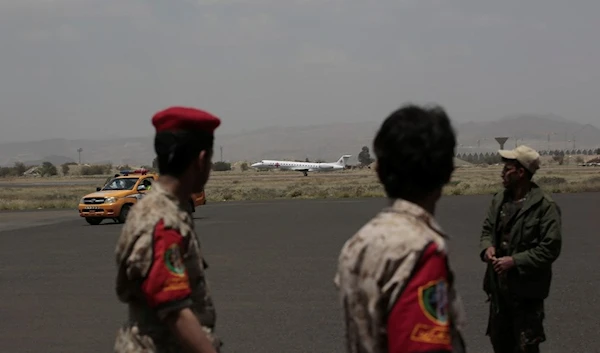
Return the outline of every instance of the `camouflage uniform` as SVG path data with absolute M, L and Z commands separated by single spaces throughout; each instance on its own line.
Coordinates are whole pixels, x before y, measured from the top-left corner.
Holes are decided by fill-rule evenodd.
M 338 261 L 338 267 L 334 281 L 339 291 L 345 320 L 346 336 L 346 353 L 382 353 L 439 351 L 450 352 L 466 352 L 461 332 L 465 317 L 460 299 L 454 288 L 453 274 L 448 265 L 446 243 L 446 236 L 439 225 L 429 213 L 415 204 L 402 200 L 395 200 L 391 206 L 383 210 L 343 245 Z
M 115 353 L 173 353 L 182 351 L 169 329 L 162 321 L 169 313 L 187 307 L 192 309 L 218 352 L 221 345 L 219 338 L 214 334 L 216 314 L 205 276 L 205 265 L 191 216 L 185 209 L 186 205 L 180 205 L 176 197 L 165 190 L 159 183 L 155 183 L 152 191 L 147 193 L 146 197 L 139 201 L 129 214 L 116 248 L 116 258 L 119 269 L 116 284 L 117 297 L 123 302 L 128 304 L 128 319 L 118 331 L 114 348 Z

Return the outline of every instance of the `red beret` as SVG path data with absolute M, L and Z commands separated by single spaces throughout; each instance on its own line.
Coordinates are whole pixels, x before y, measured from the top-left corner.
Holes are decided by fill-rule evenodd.
M 152 122 L 157 132 L 169 130 L 201 130 L 213 133 L 216 128 L 220 125 L 220 119 L 213 115 L 205 111 L 193 108 L 185 107 L 171 107 L 158 112 L 152 117 Z

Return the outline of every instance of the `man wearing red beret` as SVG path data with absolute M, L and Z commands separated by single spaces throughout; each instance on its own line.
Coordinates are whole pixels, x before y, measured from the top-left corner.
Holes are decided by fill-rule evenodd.
M 114 348 L 115 353 L 194 352 L 219 353 L 222 343 L 215 333 L 216 314 L 205 275 L 205 264 L 191 215 L 187 210 L 187 205 L 192 193 L 200 192 L 208 180 L 212 164 L 214 133 L 221 121 L 211 114 L 197 109 L 181 107 L 172 107 L 156 114 L 152 119 L 156 132 L 154 146 L 156 152 L 160 177 L 146 197 L 140 200 L 130 212 L 116 246 L 117 271 L 116 288 L 118 299 L 128 305 L 128 320 L 118 331 Z

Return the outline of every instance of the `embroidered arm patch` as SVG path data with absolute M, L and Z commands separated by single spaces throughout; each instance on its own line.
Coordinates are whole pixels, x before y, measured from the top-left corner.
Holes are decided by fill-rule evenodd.
M 183 237 L 176 229 L 166 229 L 162 220 L 155 227 L 152 244 L 153 248 L 153 261 L 148 274 L 142 286 L 142 290 L 148 303 L 152 308 L 159 309 L 166 307 L 181 307 L 184 301 L 190 297 L 191 290 L 186 269 L 184 264 L 182 251 L 183 247 Z
M 389 353 L 420 352 L 451 352 L 452 350 L 448 318 L 448 297 L 446 259 L 444 254 L 437 252 L 436 244 L 430 244 L 425 250 L 421 259 L 418 263 L 415 272 L 406 285 L 404 290 L 391 311 L 387 324 Z

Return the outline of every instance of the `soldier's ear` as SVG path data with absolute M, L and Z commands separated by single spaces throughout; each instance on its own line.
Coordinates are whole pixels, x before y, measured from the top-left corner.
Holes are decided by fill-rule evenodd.
M 211 156 L 208 150 L 201 150 L 198 156 L 198 162 L 200 166 L 205 167 L 205 168 L 210 167 L 211 160 Z

